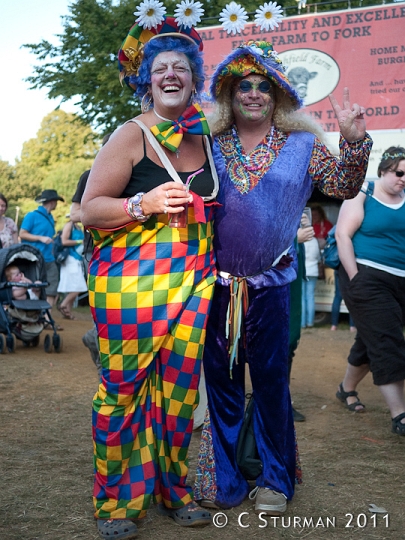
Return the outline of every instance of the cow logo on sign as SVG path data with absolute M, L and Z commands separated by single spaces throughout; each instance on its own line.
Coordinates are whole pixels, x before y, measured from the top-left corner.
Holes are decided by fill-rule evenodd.
M 314 49 L 294 49 L 279 53 L 279 56 L 287 69 L 286 74 L 299 96 L 303 101 L 304 105 L 311 105 L 320 101 L 327 97 L 337 87 L 340 77 L 340 73 L 339 66 L 332 57 L 325 53 Z

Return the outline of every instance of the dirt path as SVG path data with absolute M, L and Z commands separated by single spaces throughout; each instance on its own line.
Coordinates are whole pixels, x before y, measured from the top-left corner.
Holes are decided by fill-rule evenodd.
M 294 501 L 290 503 L 284 519 L 261 521 L 253 512 L 249 500 L 237 508 L 225 512 L 229 524 L 221 529 L 213 526 L 197 530 L 181 528 L 150 510 L 147 517 L 140 525 L 139 539 L 149 540 L 163 538 L 170 540 L 258 538 L 291 539 L 295 538 L 362 539 L 403 539 L 405 526 L 404 456 L 405 440 L 391 433 L 389 413 L 379 393 L 369 378 L 360 387 L 360 397 L 367 406 L 367 413 L 360 415 L 349 412 L 334 397 L 337 385 L 341 381 L 353 336 L 346 329 L 331 333 L 328 326 L 304 331 L 293 368 L 291 387 L 295 407 L 307 416 L 307 422 L 296 425 L 305 483 L 298 487 Z M 63 333 L 64 349 L 60 354 L 46 354 L 43 349 L 43 332 L 39 348 L 23 348 L 19 342 L 15 354 L 0 355 L 1 425 L 0 453 L 2 466 L 1 482 L 0 540 L 33 540 L 98 539 L 91 501 L 92 481 L 91 402 L 97 383 L 97 374 L 88 352 L 81 343 L 81 335 L 92 326 L 88 313 L 79 315 L 80 320 L 63 322 L 55 316 L 65 328 Z M 190 477 L 194 472 L 199 435 L 195 433 L 190 451 Z M 386 509 L 390 517 L 374 516 L 367 511 L 370 503 Z M 246 512 L 238 525 L 238 519 L 241 513 Z

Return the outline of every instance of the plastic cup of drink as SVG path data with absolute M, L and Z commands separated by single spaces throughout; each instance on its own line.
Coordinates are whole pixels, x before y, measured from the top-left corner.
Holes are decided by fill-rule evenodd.
M 309 227 L 312 225 L 312 212 L 310 207 L 305 207 L 303 211 L 303 213 L 301 221 L 301 226 L 302 228 Z
M 188 222 L 188 202 L 185 203 L 181 205 L 184 206 L 184 210 L 179 213 L 175 213 L 171 215 L 169 223 L 169 227 L 174 228 L 184 228 L 187 226 Z M 186 192 L 188 196 L 188 187 Z

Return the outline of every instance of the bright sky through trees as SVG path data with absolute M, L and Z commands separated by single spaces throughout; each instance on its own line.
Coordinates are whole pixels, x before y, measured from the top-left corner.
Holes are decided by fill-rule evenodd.
M 35 137 L 37 132 L 44 117 L 58 106 L 60 101 L 47 99 L 47 90 L 29 90 L 29 84 L 22 80 L 32 74 L 32 66 L 38 59 L 27 49 L 20 49 L 21 45 L 25 43 L 38 43 L 42 39 L 46 39 L 54 43 L 57 41 L 56 34 L 61 33 L 62 29 L 60 16 L 68 14 L 69 0 L 1 0 L 0 33 L 0 70 L 1 74 L 0 97 L 0 116 L 1 120 L 0 143 L 0 158 L 14 164 L 15 158 L 20 156 L 23 143 L 29 139 Z M 76 111 L 73 104 L 63 104 L 63 110 L 72 112 Z

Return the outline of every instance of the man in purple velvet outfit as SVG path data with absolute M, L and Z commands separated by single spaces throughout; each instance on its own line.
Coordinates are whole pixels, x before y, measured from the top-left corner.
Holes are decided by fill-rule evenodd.
M 220 180 L 219 207 L 216 214 L 214 243 L 219 273 L 207 329 L 204 362 L 210 416 L 203 431 L 195 495 L 202 503 L 226 508 L 239 505 L 249 492 L 249 486 L 236 463 L 236 448 L 244 414 L 244 387 L 245 363 L 249 365 L 254 397 L 254 432 L 263 469 L 250 496 L 255 502 L 255 510 L 270 515 L 281 515 L 293 496 L 296 476 L 296 448 L 288 376 L 289 284 L 296 276 L 296 256 L 293 244 L 303 210 L 314 186 L 327 195 L 343 199 L 355 197 L 364 179 L 372 143 L 365 131 L 364 108 L 350 103 L 348 89 L 344 88 L 342 109 L 334 97 L 330 98 L 341 132 L 339 157 L 333 156 L 321 140 L 325 133 L 309 117 L 297 110 L 301 105 L 300 99 L 284 73 L 284 67 L 269 42 L 251 42 L 239 46 L 219 65 L 212 78 L 211 91 L 220 112 L 211 126 L 214 136 L 214 158 Z

